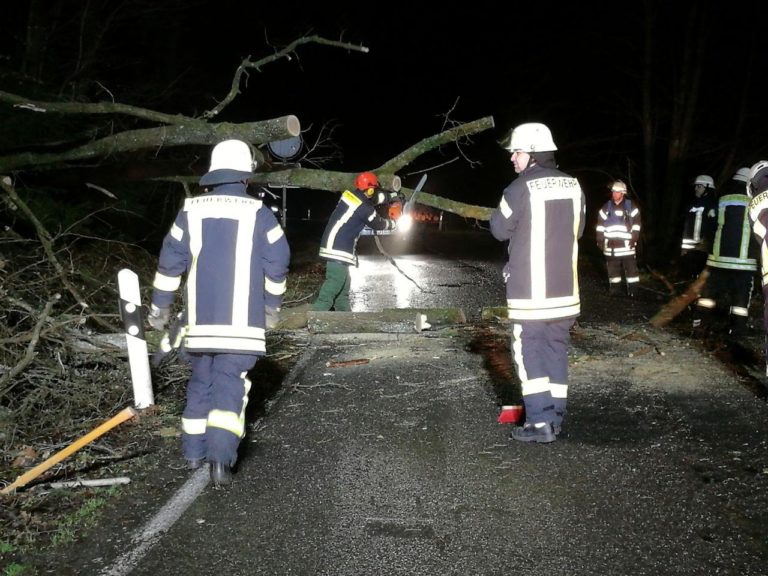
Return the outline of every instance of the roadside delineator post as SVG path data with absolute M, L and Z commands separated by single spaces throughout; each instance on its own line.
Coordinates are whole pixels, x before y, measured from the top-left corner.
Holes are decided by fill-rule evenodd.
M 120 295 L 120 314 L 124 324 L 134 395 L 134 407 L 127 407 L 99 426 L 47 459 L 43 462 L 20 476 L 12 483 L 0 490 L 0 494 L 8 494 L 19 488 L 24 486 L 81 448 L 100 437 L 120 424 L 138 415 L 138 411 L 154 404 L 147 344 L 144 335 L 141 301 L 138 278 L 135 272 L 124 268 L 118 274 L 118 283 Z
M 143 409 L 154 404 L 154 399 L 152 386 L 147 343 L 145 339 L 142 309 L 138 275 L 130 269 L 122 269 L 117 275 L 120 298 L 120 313 L 124 326 L 127 344 L 134 397 L 134 406 L 138 409 Z

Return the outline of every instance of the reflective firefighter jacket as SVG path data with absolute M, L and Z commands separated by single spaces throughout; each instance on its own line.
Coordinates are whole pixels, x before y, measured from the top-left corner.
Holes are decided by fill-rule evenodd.
M 596 239 L 599 247 L 605 256 L 612 257 L 619 257 L 635 255 L 641 229 L 641 219 L 639 210 L 629 199 L 625 198 L 619 205 L 610 200 L 599 210 L 596 231 Z
M 752 228 L 753 234 L 759 245 L 762 285 L 764 289 L 768 284 L 768 191 L 763 191 L 751 200 L 749 206 L 749 217 L 752 224 Z
M 344 191 L 330 218 L 323 233 L 319 253 L 320 257 L 353 265 L 357 265 L 356 246 L 359 235 L 365 226 L 378 230 L 384 230 L 390 228 L 390 221 L 379 216 L 371 199 L 367 198 L 363 191 L 355 189 L 354 191 Z
M 585 198 L 577 179 L 551 167 L 535 164 L 525 169 L 504 191 L 499 205 L 490 217 L 490 231 L 500 241 L 508 240 L 508 261 L 504 269 L 509 318 L 518 321 L 575 318 L 581 313 L 577 271 L 578 239 L 582 236 L 585 222 Z
M 708 252 L 710 247 L 717 224 L 717 200 L 710 191 L 694 199 L 686 214 L 683 229 L 681 247 L 682 251 L 696 250 Z
M 745 194 L 729 194 L 721 197 L 718 204 L 717 227 L 711 251 L 707 260 L 707 266 L 717 268 L 753 271 L 757 270 L 757 246 L 752 237 L 752 232 L 748 212 L 750 198 Z
M 164 240 L 154 281 L 152 303 L 159 308 L 169 308 L 186 272 L 185 289 L 187 324 L 184 346 L 191 352 L 265 354 L 265 306 L 279 309 L 285 289 L 290 255 L 287 239 L 273 213 L 258 200 L 248 195 L 244 183 L 218 185 L 209 193 L 186 200 Z

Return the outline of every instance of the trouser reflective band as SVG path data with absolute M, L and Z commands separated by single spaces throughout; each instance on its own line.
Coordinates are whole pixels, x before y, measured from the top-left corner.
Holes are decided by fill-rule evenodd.
M 182 431 L 186 434 L 197 435 L 205 434 L 206 430 L 206 419 L 196 419 L 186 418 L 182 417 Z
M 700 297 L 696 302 L 696 306 L 707 309 L 715 309 L 716 305 L 715 299 Z
M 554 408 L 554 403 L 548 376 L 535 379 L 522 382 L 522 389 L 523 399 L 525 407 L 526 419 L 528 423 L 536 423 L 552 421 Z
M 555 415 L 552 421 L 554 425 L 561 425 L 566 412 L 567 402 L 568 384 L 556 384 L 550 382 L 550 391 L 552 396 L 555 414 Z
M 207 418 L 187 417 L 182 416 L 182 450 L 185 458 L 190 459 L 196 459 L 206 457 L 206 428 Z
M 239 438 L 243 436 L 245 427 L 244 418 L 233 412 L 218 410 L 212 410 L 209 414 L 207 422 L 208 427 L 219 428 L 230 432 Z
M 748 310 L 745 308 L 737 306 L 731 306 L 730 310 L 730 314 L 736 316 L 748 317 Z

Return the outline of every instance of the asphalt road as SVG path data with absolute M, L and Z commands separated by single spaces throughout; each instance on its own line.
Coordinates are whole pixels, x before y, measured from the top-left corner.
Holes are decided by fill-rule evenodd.
M 585 294 L 587 311 L 619 306 L 625 313 L 606 318 L 583 318 L 573 331 L 570 408 L 562 436 L 551 445 L 523 445 L 507 440 L 509 427 L 498 423 L 498 371 L 477 341 L 506 343 L 505 325 L 448 327 L 419 333 L 382 334 L 306 335 L 306 350 L 261 420 L 252 425 L 234 484 L 229 490 L 213 490 L 203 472 L 184 474 L 182 486 L 147 485 L 147 491 L 163 495 L 141 505 L 142 514 L 113 531 L 102 530 L 61 573 L 160 575 L 170 574 L 433 575 L 638 575 L 765 574 L 768 557 L 768 417 L 765 402 L 746 387 L 739 376 L 680 336 L 647 326 L 637 305 L 611 304 L 595 284 Z M 358 311 L 399 306 L 432 307 L 467 306 L 471 319 L 485 306 L 500 305 L 501 250 L 481 235 L 472 241 L 462 238 L 453 258 L 439 242 L 398 252 L 394 246 L 383 246 L 410 279 L 394 277 L 392 262 L 369 245 L 353 287 L 353 307 Z M 367 361 L 333 368 L 348 359 Z

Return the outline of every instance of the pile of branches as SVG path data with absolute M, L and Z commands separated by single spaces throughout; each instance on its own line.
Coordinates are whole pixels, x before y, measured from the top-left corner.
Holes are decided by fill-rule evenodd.
M 45 234 L 25 237 L 7 224 L 0 234 L 0 448 L 11 459 L 20 446 L 70 439 L 79 431 L 92 428 L 107 415 L 131 402 L 130 374 L 125 354 L 117 342 L 123 337 L 118 314 L 118 298 L 115 278 L 118 270 L 129 262 L 134 266 L 144 259 L 148 265 L 152 257 L 133 247 L 90 239 L 63 239 Z M 108 335 L 114 336 L 114 345 L 103 337 Z

